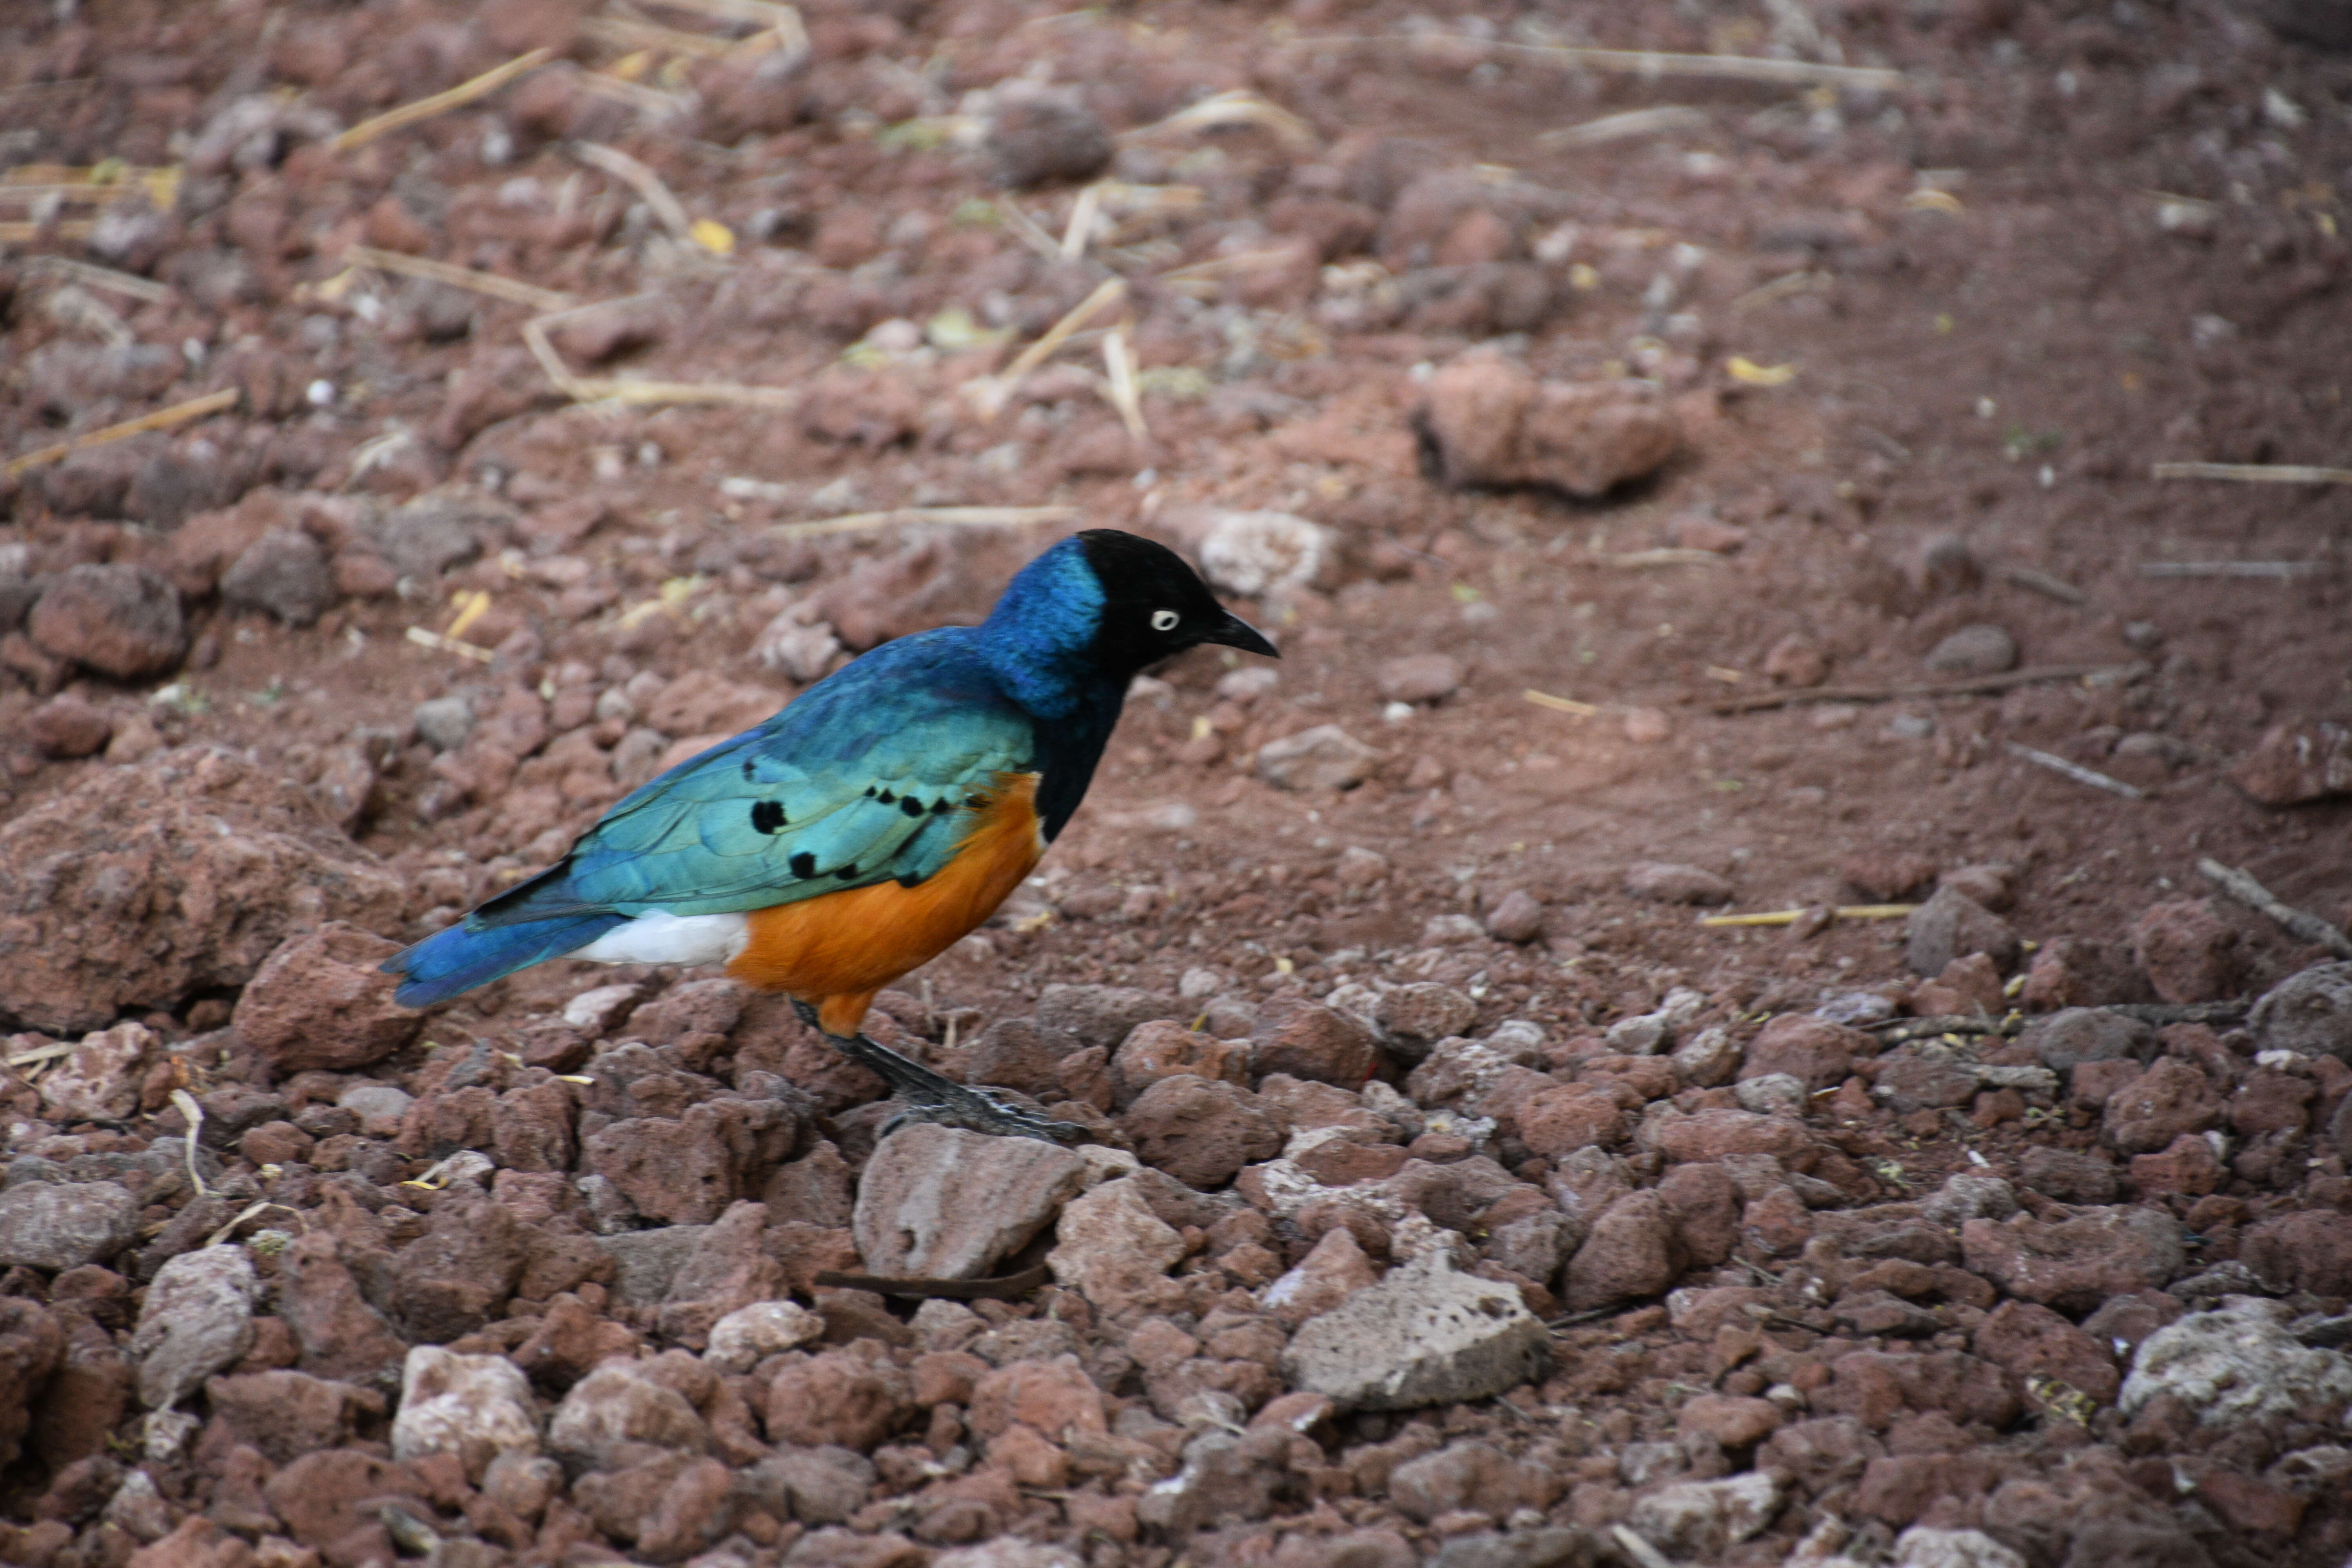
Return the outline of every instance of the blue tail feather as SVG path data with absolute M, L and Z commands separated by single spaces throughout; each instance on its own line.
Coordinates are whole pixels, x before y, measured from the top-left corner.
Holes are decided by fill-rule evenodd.
M 382 965 L 383 972 L 402 977 L 394 997 L 404 1006 L 421 1009 L 484 984 L 510 973 L 563 955 L 593 942 L 630 917 L 602 911 L 488 929 L 472 929 L 466 921 L 451 926 L 394 955 Z

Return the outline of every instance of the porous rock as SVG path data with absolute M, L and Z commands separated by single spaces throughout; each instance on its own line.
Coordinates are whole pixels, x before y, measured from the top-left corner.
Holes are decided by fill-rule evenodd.
M 231 606 L 267 612 L 289 626 L 308 626 L 336 604 L 338 595 L 326 551 L 310 534 L 299 529 L 270 530 L 244 550 L 220 578 L 220 592 L 224 602 Z
M 226 750 L 184 748 L 139 765 L 99 770 L 0 828 L 0 1013 L 52 1034 L 72 1035 L 104 1027 L 128 1006 L 174 1006 L 194 994 L 242 986 L 287 936 L 342 918 L 365 928 L 391 928 L 407 905 L 406 885 L 321 820 L 305 793 Z
M 382 962 L 400 950 L 398 945 L 344 921 L 331 921 L 318 929 L 291 936 L 268 956 L 242 993 L 231 1019 L 239 1037 L 263 1055 L 282 1076 L 306 1070 L 348 1071 L 373 1064 L 404 1047 L 419 1033 L 425 1016 L 394 1002 L 395 978 L 382 972 Z
M 2153 989 L 2167 1002 L 2184 1004 L 2227 999 L 2236 994 L 2242 967 L 2238 931 L 2221 919 L 2211 900 L 2175 898 L 2151 906 L 2132 927 L 2133 950 Z
M 1528 1311 L 1515 1289 L 1459 1273 L 1433 1238 L 1416 1257 L 1333 1310 L 1301 1325 L 1282 1355 L 1282 1369 L 1297 1388 L 1326 1395 L 1343 1408 L 1401 1409 L 1481 1399 L 1542 1374 L 1549 1363 L 1547 1334 L 1540 1321 Z
M 1985 952 L 2004 973 L 2015 964 L 2021 950 L 2017 934 L 2008 923 L 1951 886 L 1941 887 L 1906 919 L 1906 959 L 1913 973 L 1924 976 L 1939 975 L 1952 961 L 1977 952 Z
M 2352 1065 L 2352 960 L 2313 964 L 2278 983 L 2257 1002 L 2247 1022 L 2262 1049 L 2286 1050 L 2307 1056 L 2332 1055 Z
M 1118 1312 L 1138 1302 L 1184 1257 L 1185 1244 L 1180 1232 L 1157 1216 L 1138 1178 L 1129 1177 L 1104 1183 L 1067 1204 L 1057 1226 L 1057 1243 L 1046 1260 L 1057 1282 L 1078 1292 L 1105 1312 Z
M 1087 1184 L 1087 1166 L 1075 1152 L 1036 1139 L 987 1136 L 927 1122 L 914 1122 L 893 1132 L 881 1142 L 861 1174 L 852 1227 L 867 1271 L 881 1275 L 956 1279 L 979 1278 L 1036 1236 Z
M 1453 362 L 1433 375 L 1412 419 L 1424 450 L 1444 482 L 1456 487 L 1544 485 L 1583 498 L 1596 498 L 1620 483 L 1653 473 L 1673 456 L 1681 443 L 1680 422 L 1654 387 L 1634 381 L 1567 383 L 1541 381 L 1527 367 L 1496 354 L 1474 352 Z
M 1735 891 L 1728 879 L 1698 867 L 1665 862 L 1638 862 L 1628 868 L 1624 879 L 1625 891 L 1634 897 L 1663 902 L 1694 905 L 1711 905 L 1730 902 Z
M 2281 1417 L 2306 1406 L 2339 1405 L 2352 1397 L 2352 1358 L 2338 1351 L 2302 1345 L 2287 1326 L 2292 1314 L 2283 1304 L 2252 1298 L 2231 1298 L 2218 1310 L 2188 1314 L 2157 1331 L 2140 1344 L 2117 1401 L 2126 1416 L 2135 1415 L 2153 1398 L 2165 1394 L 2181 1401 L 2207 1426 L 2231 1426 Z
M 121 1121 L 134 1115 L 140 1105 L 142 1071 L 159 1041 L 142 1024 L 126 1022 L 86 1037 L 74 1047 L 73 1052 L 38 1082 L 42 1105 L 52 1119 L 61 1122 L 83 1121 Z
M 226 1243 L 184 1253 L 164 1263 L 148 1289 L 129 1350 L 139 1364 L 139 1393 L 150 1409 L 168 1409 L 243 1355 L 253 1341 L 252 1304 L 259 1284 L 244 1247 Z
M 2352 793 L 2352 729 L 2333 722 L 2288 722 L 2271 727 L 2229 774 L 2231 782 L 2255 802 L 2274 807 L 2296 805 Z
M 1290 513 L 1259 510 L 1214 510 L 1199 517 L 1186 531 L 1200 534 L 1196 552 L 1205 579 L 1222 591 L 1241 597 L 1262 598 L 1310 585 L 1321 573 L 1335 546 L 1332 531 Z
M 1687 1561 L 1715 1561 L 1729 1547 L 1754 1537 L 1769 1525 L 1781 1504 L 1780 1483 L 1769 1473 L 1759 1471 L 1721 1480 L 1675 1482 L 1636 1500 L 1629 1521 L 1633 1530 L 1658 1549 Z
M 498 1454 L 534 1455 L 539 1449 L 539 1426 L 527 1376 L 504 1356 L 461 1354 L 429 1344 L 411 1348 L 404 1361 L 400 1407 L 390 1432 L 394 1458 L 404 1460 L 433 1453 L 453 1453 L 467 1460 L 468 1470 L 479 1474 Z
M 2045 1221 L 2020 1213 L 2004 1221 L 1969 1219 L 1960 1228 L 1966 1267 L 1995 1282 L 2011 1295 L 2068 1312 L 2089 1311 L 2110 1298 L 2143 1289 L 2159 1289 L 2179 1273 L 2186 1255 L 2180 1222 L 2158 1209 L 2117 1206 L 2079 1209 L 2062 1220 Z
M 17 1266 L 58 1271 L 112 1258 L 136 1234 L 140 1207 L 137 1198 L 119 1183 L 100 1182 L 67 1184 L 45 1182 L 18 1182 L 0 1192 L 0 1268 Z
M 67 1337 L 51 1313 L 43 1306 L 21 1296 L 0 1297 L 0 1469 L 13 1465 L 34 1419 L 34 1402 L 45 1390 L 65 1354 Z
M 187 650 L 188 636 L 177 589 L 162 574 L 147 567 L 119 563 L 74 565 L 57 576 L 36 605 L 26 625 L 31 639 L 48 654 L 121 680 L 136 680 L 164 674 L 176 668 Z

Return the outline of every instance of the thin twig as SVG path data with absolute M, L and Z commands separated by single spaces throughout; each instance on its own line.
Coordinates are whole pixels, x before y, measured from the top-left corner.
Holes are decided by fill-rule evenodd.
M 167 302 L 174 293 L 169 285 L 64 257 L 40 256 L 27 258 L 25 264 L 27 270 L 64 276 L 89 287 L 101 289 L 152 303 Z
M 2326 948 L 2339 957 L 2352 959 L 2352 938 L 2321 916 L 2287 905 L 2272 894 L 2257 879 L 2244 869 L 2230 867 L 2209 858 L 2200 858 L 2197 868 L 2200 873 L 2237 900 L 2263 914 L 2301 942 Z
M 992 419 L 999 415 L 1024 379 L 1093 317 L 1126 298 L 1127 286 L 1122 279 L 1113 279 L 1104 282 L 1025 350 L 1004 371 L 993 376 L 977 378 L 965 387 L 984 419 Z
M 0 244 L 30 244 L 47 238 L 61 241 L 87 241 L 94 231 L 94 222 L 88 219 L 64 219 L 49 225 L 28 222 L 0 222 Z
M 1076 261 L 1083 258 L 1102 205 L 1103 186 L 1098 183 L 1085 186 L 1076 200 L 1058 248 L 1063 260 Z
M 1948 681 L 1914 683 L 1887 687 L 1817 687 L 1754 693 L 1709 704 L 1712 712 L 1726 714 L 1815 702 L 1865 702 L 1990 693 L 2025 685 L 2102 676 L 2117 679 L 2130 671 L 2129 666 L 2065 665 L 2030 668 L 1997 674 Z
M 676 238 L 691 239 L 693 224 L 682 203 L 655 171 L 633 156 L 604 144 L 584 142 L 574 144 L 572 151 L 580 159 L 631 185 L 646 202 L 648 207 Z
M 241 395 L 237 388 L 224 389 L 28 453 L 7 461 L 0 472 L 11 478 L 30 469 L 62 458 L 73 453 L 150 431 L 164 429 L 225 410 L 236 405 Z
M 1777 927 L 1792 925 L 1809 912 L 1802 908 L 1738 914 L 1706 916 L 1700 919 L 1700 926 L 1714 928 Z M 1868 920 L 1903 918 L 1913 912 L 1919 906 L 1905 903 L 1834 907 L 1830 911 L 1837 920 Z
M 1017 526 L 1069 521 L 1081 515 L 1082 509 L 1071 506 L 1005 507 L 912 507 L 844 515 L 829 519 L 773 525 L 767 531 L 781 538 L 805 538 L 903 524 L 935 524 L 957 526 Z
M 1615 113 L 1571 126 L 1541 132 L 1536 137 L 1538 144 L 1553 146 L 1586 146 L 1601 144 L 1634 137 L 1707 129 L 1712 124 L 1705 111 L 1685 105 L 1663 105 Z
M 736 41 L 666 27 L 656 24 L 615 16 L 593 16 L 581 23 L 581 31 L 588 37 L 626 51 L 646 49 L 710 59 L 727 55 L 736 47 Z
M 387 132 L 452 110 L 486 96 L 553 58 L 556 50 L 542 46 L 442 92 L 403 105 L 353 126 L 329 141 L 331 151 L 347 152 Z
M 1475 39 L 1452 35 L 1436 40 L 1404 35 L 1301 36 L 1291 42 L 1307 46 L 1365 45 L 1413 47 L 1433 40 L 1460 48 L 1495 50 L 1601 70 L 1652 77 L 1691 77 L 1803 85 L 1816 83 L 1884 90 L 1900 89 L 1906 80 L 1899 70 L 1740 56 L 1626 50 Z
M 2352 484 L 2352 468 L 2287 465 L 2228 464 L 2203 462 L 2164 462 L 2152 465 L 2151 477 L 2157 479 L 2196 479 L 2241 482 L 2308 484 Z
M 1231 89 L 1197 101 L 1150 125 L 1121 133 L 1119 141 L 1139 142 L 1166 134 L 1243 124 L 1261 124 L 1296 149 L 1309 150 L 1319 144 L 1316 132 L 1307 121 L 1248 89 Z
M 1661 547 L 1626 553 L 1605 555 L 1600 558 L 1604 563 L 1615 568 L 1634 570 L 1682 565 L 1720 565 L 1726 563 L 1723 556 L 1716 552 L 1686 547 Z
M 2006 582 L 2070 605 L 2081 605 L 2086 601 L 2086 595 L 2080 589 L 2060 578 L 2032 567 L 2011 564 L 1997 567 L 1997 574 Z
M 990 1279 L 944 1279 L 888 1277 L 824 1270 L 817 1273 L 813 1282 L 819 1288 L 860 1289 L 885 1295 L 956 1300 L 1013 1299 L 1028 1295 L 1051 1280 L 1051 1269 L 1042 1263 L 1015 1274 Z
M 2218 561 L 2141 563 L 2137 569 L 2141 575 L 2152 577 L 2189 578 L 2242 578 L 2283 580 L 2319 574 L 2324 568 L 2321 563 L 2284 561 L 2249 562 Z
M 2146 799 L 2146 792 L 2137 787 L 2048 752 L 2011 742 L 2004 748 L 2011 754 L 2078 783 L 2133 800 Z
M 1989 1015 L 1949 1015 L 1883 1019 L 1863 1024 L 1860 1027 L 1880 1037 L 1884 1045 L 1895 1045 L 1947 1035 L 2012 1037 L 2021 1031 L 2025 1021 L 2021 1016 L 2013 1012 L 1997 1018 Z
M 572 309 L 579 303 L 573 296 L 472 268 L 356 244 L 346 252 L 348 261 L 380 270 L 413 277 L 530 306 L 545 313 Z
M 1105 394 L 1118 413 L 1130 437 L 1138 442 L 1149 441 L 1150 433 L 1141 408 L 1134 363 L 1123 329 L 1114 327 L 1104 339 L 1104 355 L 1108 384 Z
M 1523 690 L 1523 699 L 1530 704 L 1580 719 L 1587 719 L 1597 716 L 1601 710 L 1597 705 L 1587 703 L 1531 689 Z

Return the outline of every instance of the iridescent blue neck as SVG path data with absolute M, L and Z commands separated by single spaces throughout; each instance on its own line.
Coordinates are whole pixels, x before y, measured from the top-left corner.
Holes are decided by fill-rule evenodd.
M 977 635 L 982 654 L 1021 707 L 1040 718 L 1059 719 L 1101 700 L 1097 688 L 1109 679 L 1093 664 L 1088 652 L 1099 627 L 1104 601 L 1102 589 L 1076 539 L 1068 539 L 1040 555 L 1014 577 Z

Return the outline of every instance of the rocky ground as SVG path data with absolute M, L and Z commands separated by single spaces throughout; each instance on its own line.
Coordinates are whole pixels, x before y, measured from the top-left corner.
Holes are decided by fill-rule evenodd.
M 67 1 L 0 14 L 0 1560 L 31 1568 L 351 1568 L 371 1562 L 1343 1568 L 1828 1563 L 1921 1568 L 2338 1568 L 2352 1547 L 2352 639 L 2344 572 L 2352 486 L 2166 474 L 2155 464 L 2342 465 L 2352 96 L 2339 5 L 1480 4 L 1433 21 L 1398 4 L 856 4 Z M 913 1126 L 772 1001 L 698 975 L 552 963 L 422 1016 L 394 1007 L 373 963 L 551 858 L 624 792 L 891 636 L 980 615 L 1020 561 L 1086 522 L 1148 531 L 1185 550 L 1286 651 L 1278 667 L 1199 652 L 1139 682 L 1090 803 L 1001 917 L 880 1003 L 879 1038 L 1093 1129 L 1076 1151 Z M 1584 47 L 1780 61 L 1639 72 Z M 2200 871 L 2210 858 L 2303 913 L 2284 925 Z M 518 69 L 395 123 L 374 118 L 513 61 Z

